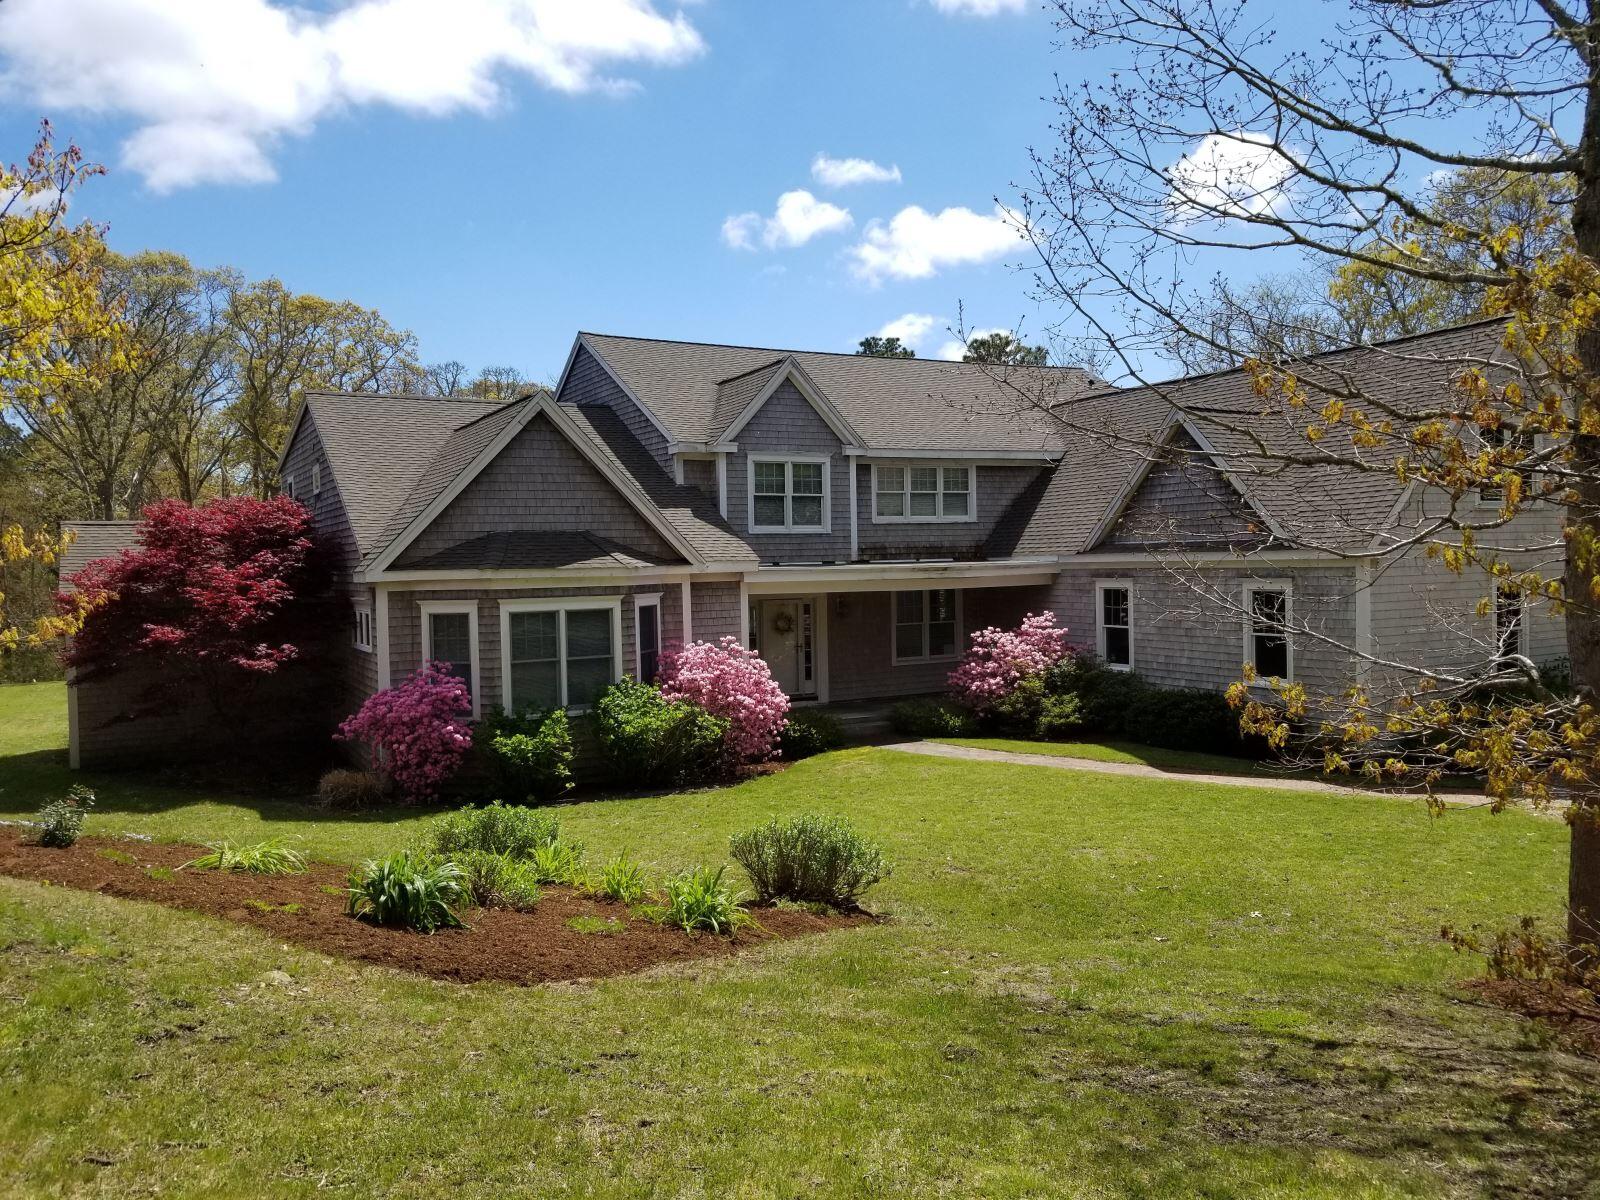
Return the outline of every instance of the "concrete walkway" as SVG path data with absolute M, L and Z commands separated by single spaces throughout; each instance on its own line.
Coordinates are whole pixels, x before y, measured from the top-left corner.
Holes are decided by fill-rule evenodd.
M 1274 790 L 1340 794 L 1352 796 L 1419 799 L 1418 793 L 1384 792 L 1342 785 L 1331 781 L 1283 776 L 1257 776 L 1171 771 L 1140 763 L 1111 762 L 1055 755 L 1003 751 L 925 741 L 883 743 L 877 748 L 942 758 L 1046 767 L 1130 777 Z M 1440 798 L 1451 805 L 1488 804 L 1482 794 L 1455 792 L 1439 794 Z

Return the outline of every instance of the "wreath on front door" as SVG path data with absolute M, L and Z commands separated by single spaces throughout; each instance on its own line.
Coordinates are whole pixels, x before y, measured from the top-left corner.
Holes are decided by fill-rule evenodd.
M 787 634 L 794 629 L 794 619 L 791 613 L 781 610 L 774 616 L 773 625 L 774 631 L 780 634 Z

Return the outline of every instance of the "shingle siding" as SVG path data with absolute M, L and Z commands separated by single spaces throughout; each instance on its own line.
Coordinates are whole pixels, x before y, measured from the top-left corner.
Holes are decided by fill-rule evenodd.
M 495 458 L 408 547 L 397 565 L 403 567 L 456 544 L 500 530 L 584 530 L 652 555 L 675 560 L 680 555 L 543 414 L 534 417 Z
M 691 586 L 691 609 L 693 638 L 697 641 L 716 641 L 725 636 L 740 637 L 742 626 L 740 610 L 741 594 L 740 585 L 736 582 L 696 583 Z
M 1266 532 L 1262 523 L 1228 478 L 1199 455 L 1199 447 L 1187 433 L 1181 432 L 1171 440 L 1172 448 L 1150 470 L 1104 540 L 1104 546 L 1129 547 L 1145 546 L 1215 548 L 1260 543 Z
M 975 520 L 968 522 L 874 522 L 873 465 L 864 463 L 856 465 L 859 554 L 862 559 L 942 558 L 979 559 L 999 519 L 1046 468 L 1036 465 L 1014 466 L 977 466 L 975 470 Z M 957 460 L 939 460 L 939 465 L 963 465 Z
M 673 470 L 667 442 L 660 431 L 585 347 L 579 346 L 558 398 L 562 402 L 580 405 L 600 405 L 613 409 L 636 439 L 669 475 Z
M 792 383 L 785 381 L 737 435 L 738 453 L 728 456 L 728 521 L 755 548 L 762 561 L 850 561 L 848 460 L 843 456 L 840 439 Z M 787 454 L 829 457 L 826 485 L 829 489 L 831 524 L 828 533 L 750 533 L 750 457 L 782 457 Z

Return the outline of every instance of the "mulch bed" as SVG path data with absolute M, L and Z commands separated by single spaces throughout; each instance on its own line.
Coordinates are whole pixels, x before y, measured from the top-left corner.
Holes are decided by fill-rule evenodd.
M 488 980 L 525 984 L 604 977 L 637 971 L 663 963 L 730 956 L 770 941 L 870 923 L 869 914 L 816 915 L 795 909 L 752 909 L 760 927 L 729 936 L 690 934 L 632 916 L 626 906 L 564 887 L 549 886 L 533 912 L 475 908 L 459 913 L 470 927 L 427 935 L 369 924 L 346 915 L 344 888 L 349 867 L 315 863 L 303 874 L 283 876 L 177 869 L 204 852 L 204 847 L 87 836 L 68 849 L 41 847 L 24 841 L 18 829 L 0 829 L 0 874 L 124 898 L 148 901 L 256 927 L 280 940 L 332 954 L 464 983 Z M 622 926 L 614 932 L 582 933 L 567 926 L 574 917 L 609 919 Z
M 1568 1047 L 1589 1056 L 1600 1058 L 1600 1003 L 1592 993 L 1580 988 L 1551 983 L 1542 984 L 1520 980 L 1481 978 L 1463 982 L 1463 989 L 1494 1005 L 1531 1017 L 1553 1027 Z

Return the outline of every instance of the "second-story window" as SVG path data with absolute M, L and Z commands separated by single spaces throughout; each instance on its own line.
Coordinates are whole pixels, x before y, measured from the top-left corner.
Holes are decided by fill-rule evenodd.
M 874 470 L 874 499 L 873 520 L 882 523 L 902 522 L 968 521 L 973 517 L 973 469 L 969 466 L 922 464 L 878 464 Z
M 823 459 L 793 459 L 751 458 L 749 526 L 753 532 L 826 532 L 828 527 L 827 482 L 827 462 Z

